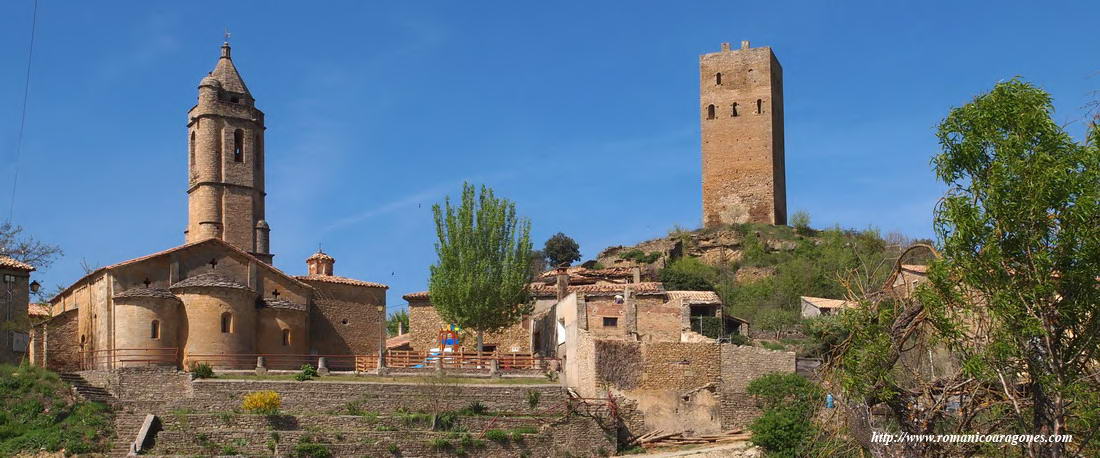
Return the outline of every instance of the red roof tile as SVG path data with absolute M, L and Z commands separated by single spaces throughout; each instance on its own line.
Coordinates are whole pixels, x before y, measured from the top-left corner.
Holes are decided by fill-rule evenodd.
M 37 270 L 33 266 L 14 259 L 6 256 L 0 256 L 0 267 L 20 270 L 31 271 Z
M 372 282 L 353 279 L 345 277 L 329 275 L 308 275 L 304 276 L 295 276 L 296 279 L 304 281 L 317 281 L 342 284 L 367 287 L 388 289 L 389 287 L 384 284 Z

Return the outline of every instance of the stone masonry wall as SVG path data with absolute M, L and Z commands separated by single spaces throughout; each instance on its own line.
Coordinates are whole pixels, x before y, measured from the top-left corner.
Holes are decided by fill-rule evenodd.
M 756 347 L 730 344 L 721 344 L 721 366 L 722 380 L 720 386 L 721 415 L 720 419 L 723 427 L 728 429 L 744 427 L 761 412 L 751 397 L 745 392 L 749 383 L 756 378 L 773 372 L 794 373 L 796 364 L 795 352 L 774 351 Z
M 410 300 L 409 307 L 410 344 L 415 351 L 425 351 L 439 346 L 439 331 L 447 327 L 448 323 L 444 322 L 430 302 L 423 300 Z M 531 336 L 530 321 L 529 317 L 524 317 L 520 322 L 500 332 L 486 334 L 483 339 L 485 345 L 495 345 L 498 353 L 531 353 Z M 468 351 L 476 351 L 476 342 L 473 332 L 460 334 L 463 347 Z

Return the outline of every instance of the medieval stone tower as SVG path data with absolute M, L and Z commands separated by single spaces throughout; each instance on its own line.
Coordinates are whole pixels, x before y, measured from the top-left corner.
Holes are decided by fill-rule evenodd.
M 226 43 L 221 46 L 221 55 L 213 71 L 202 79 L 198 87 L 198 102 L 188 113 L 188 133 L 189 139 L 188 224 L 184 237 L 188 243 L 210 238 L 219 238 L 269 263 L 273 260 L 269 245 L 269 227 L 264 218 L 264 114 L 255 107 L 255 101 L 232 62 L 230 45 Z
M 781 225 L 786 224 L 786 211 L 782 69 L 770 47 L 750 48 L 748 41 L 743 41 L 739 50 L 731 50 L 728 43 L 723 43 L 720 52 L 701 55 L 700 60 L 700 91 L 702 148 L 703 222 L 705 226 L 750 222 Z

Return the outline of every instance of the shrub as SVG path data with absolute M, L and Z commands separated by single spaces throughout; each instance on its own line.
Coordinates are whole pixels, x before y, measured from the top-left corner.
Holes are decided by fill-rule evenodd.
M 235 456 L 240 454 L 239 450 L 234 447 L 230 445 L 222 445 L 220 451 L 220 455 L 231 456 Z
M 660 257 L 660 252 L 654 252 L 646 253 L 639 249 L 633 249 L 623 253 L 619 256 L 621 259 L 633 261 L 642 264 L 650 264 L 657 261 Z
M 485 438 L 492 441 L 497 442 L 507 442 L 509 438 L 508 433 L 502 430 L 496 429 L 490 429 L 485 432 Z
M 433 438 L 428 441 L 428 446 L 434 450 L 441 450 L 446 449 L 451 447 L 451 443 L 447 439 L 439 438 Z
M 813 231 L 809 228 L 810 220 L 810 216 L 807 212 L 799 210 L 793 213 L 790 218 L 790 223 L 795 229 L 796 233 L 806 236 L 812 235 Z
M 387 451 L 393 455 L 397 455 L 400 451 L 400 449 L 398 445 L 394 443 L 391 443 L 387 445 Z
M 190 372 L 195 379 L 205 379 L 214 377 L 214 372 L 212 366 L 206 363 L 192 363 L 190 366 Z
M 258 391 L 249 393 L 243 398 L 242 405 L 242 409 L 255 414 L 265 415 L 270 416 L 277 415 L 281 406 L 281 398 L 279 394 L 273 391 Z
M 304 364 L 301 368 L 301 371 L 295 375 L 295 380 L 300 381 L 306 381 L 310 380 L 315 377 L 318 377 L 318 373 L 314 367 L 308 364 Z
M 751 441 L 768 451 L 769 456 L 789 457 L 804 456 L 811 447 L 815 431 L 812 420 L 815 411 L 820 402 L 822 391 L 818 385 L 796 374 L 784 373 L 772 373 L 751 381 L 746 391 L 761 401 L 764 408 L 763 414 L 750 424 L 749 428 L 752 433 Z
M 488 412 L 488 408 L 483 404 L 479 401 L 474 401 L 466 407 L 459 411 L 458 413 L 462 415 L 469 416 L 475 416 L 486 415 Z
M 752 342 L 750 338 L 744 335 L 740 334 L 734 334 L 729 336 L 729 342 L 736 345 L 751 346 Z
M 537 408 L 541 396 L 540 392 L 533 390 L 528 390 L 526 394 L 527 398 L 527 402 L 530 408 L 533 409 Z
M 760 346 L 764 348 L 769 350 L 778 351 L 784 350 L 787 348 L 785 346 L 779 343 L 768 341 L 761 341 Z
M 713 291 L 718 277 L 718 270 L 704 263 L 700 259 L 689 257 L 684 257 L 675 261 L 660 271 L 660 278 L 667 290 L 709 291 Z

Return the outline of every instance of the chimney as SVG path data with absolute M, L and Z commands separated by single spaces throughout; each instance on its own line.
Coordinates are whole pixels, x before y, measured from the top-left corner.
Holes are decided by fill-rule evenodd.
M 641 281 L 641 269 L 639 266 L 635 266 L 631 268 L 632 274 L 632 282 L 635 283 L 640 283 Z
M 556 277 L 557 295 L 557 300 L 560 301 L 564 299 L 568 295 L 569 277 L 567 273 L 565 273 L 565 269 L 560 269 Z
M 741 43 L 741 49 L 749 49 L 750 45 L 750 41 L 748 40 L 742 40 Z
M 726 42 L 722 42 L 724 43 L 721 43 L 721 51 L 724 52 L 729 52 L 730 50 L 730 43 Z

